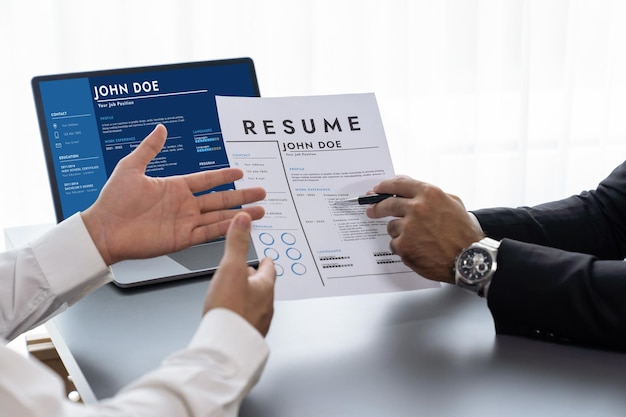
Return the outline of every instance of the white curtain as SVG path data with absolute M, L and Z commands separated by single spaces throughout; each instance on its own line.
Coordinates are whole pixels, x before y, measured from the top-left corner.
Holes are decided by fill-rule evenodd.
M 396 171 L 433 183 L 463 198 L 468 208 L 501 205 L 528 205 L 563 197 L 594 186 L 626 157 L 626 2 L 619 0 L 377 0 L 118 0 L 96 1 L 72 0 L 3 0 L 0 5 L 1 62 L 0 69 L 0 118 L 2 133 L 0 156 L 0 228 L 55 221 L 29 81 L 34 75 L 245 56 L 255 59 L 262 96 L 331 94 L 373 91 L 377 95 Z

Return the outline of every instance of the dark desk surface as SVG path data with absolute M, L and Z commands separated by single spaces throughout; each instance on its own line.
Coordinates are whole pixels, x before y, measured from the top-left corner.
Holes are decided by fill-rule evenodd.
M 241 415 L 258 417 L 363 416 L 623 416 L 626 412 L 626 355 L 505 336 L 496 336 L 485 301 L 452 286 L 399 293 L 277 302 L 274 320 L 267 339 L 272 352 L 263 376 L 242 405 Z M 85 401 L 93 401 L 112 395 L 125 384 L 157 366 L 166 355 L 186 344 L 198 323 L 204 294 L 209 280 L 194 279 L 132 290 L 121 290 L 112 285 L 101 288 L 52 321 L 48 326 L 56 346 Z

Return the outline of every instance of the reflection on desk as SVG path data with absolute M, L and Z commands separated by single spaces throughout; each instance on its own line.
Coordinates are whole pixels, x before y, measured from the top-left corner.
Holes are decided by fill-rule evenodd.
M 626 413 L 626 357 L 618 353 L 597 351 L 507 336 L 496 336 L 485 301 L 454 287 L 446 286 L 441 289 L 353 298 L 305 301 L 310 305 L 284 304 L 278 306 L 274 325 L 280 330 L 267 337 L 273 351 L 263 379 L 244 402 L 240 416 L 588 416 L 592 415 L 617 416 Z
M 455 287 L 399 293 L 278 302 L 273 323 L 267 339 L 272 352 L 263 376 L 243 404 L 240 416 L 414 416 L 466 416 L 469 410 L 481 416 L 574 415 L 622 416 L 626 408 L 626 358 L 618 353 L 598 351 L 494 334 L 492 320 L 484 301 Z M 122 386 L 158 365 L 162 357 L 185 345 L 196 326 L 206 279 L 127 292 L 113 287 L 103 288 L 54 321 L 60 331 L 56 335 L 66 341 L 68 350 L 97 398 L 113 395 Z M 86 329 L 86 321 L 101 324 Z
M 441 288 L 394 293 L 277 302 L 274 319 L 267 339 L 272 352 L 261 380 L 244 401 L 240 415 L 244 417 L 423 416 L 525 416 L 624 416 L 626 412 L 626 355 L 507 336 L 496 336 L 486 301 L 453 286 L 445 285 Z M 96 291 L 50 322 L 49 329 L 54 342 L 83 399 L 88 402 L 113 395 L 126 384 L 158 366 L 164 357 L 187 344 L 200 319 L 203 298 L 209 281 L 204 277 L 126 291 L 109 284 Z

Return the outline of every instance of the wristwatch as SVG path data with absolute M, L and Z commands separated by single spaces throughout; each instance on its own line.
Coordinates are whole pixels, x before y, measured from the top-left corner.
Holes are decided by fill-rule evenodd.
M 496 240 L 486 237 L 464 249 L 455 261 L 455 280 L 457 285 L 478 294 L 480 297 L 485 297 L 489 285 L 497 267 L 497 255 L 500 242 Z

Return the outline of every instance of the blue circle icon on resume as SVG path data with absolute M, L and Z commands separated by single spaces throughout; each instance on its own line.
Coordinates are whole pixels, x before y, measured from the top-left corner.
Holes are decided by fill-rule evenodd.
M 279 258 L 279 252 L 272 248 L 266 248 L 264 251 L 264 256 L 268 257 L 275 261 L 276 260 Z
M 293 260 L 298 260 L 302 257 L 302 253 L 297 249 L 292 247 L 293 248 L 288 248 L 286 252 L 287 257 L 288 257 Z
M 264 232 L 259 235 L 259 239 L 263 244 L 268 245 L 268 246 L 273 244 L 274 243 L 274 239 L 272 235 L 268 233 Z
M 300 263 L 295 263 L 291 265 L 291 269 L 294 274 L 299 275 L 303 275 L 307 272 L 306 266 Z
M 295 236 L 293 234 L 286 232 L 281 235 L 281 239 L 283 242 L 284 243 L 288 245 L 292 245 L 295 244 L 296 240 Z

